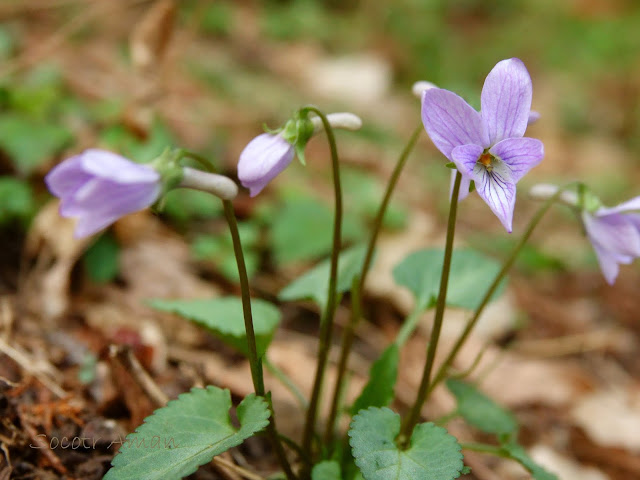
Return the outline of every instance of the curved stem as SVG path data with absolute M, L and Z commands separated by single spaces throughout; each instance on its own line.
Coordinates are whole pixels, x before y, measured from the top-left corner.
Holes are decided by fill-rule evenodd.
M 428 394 L 444 379 L 448 371 L 459 351 L 466 341 L 469 335 L 475 326 L 480 316 L 505 276 L 512 266 L 521 250 L 524 246 L 540 221 L 549 209 L 560 197 L 565 189 L 572 185 L 570 184 L 559 190 L 544 203 L 533 217 L 518 244 L 514 247 L 506 261 L 487 290 L 480 304 L 458 338 L 452 349 L 438 370 L 428 390 Z
M 302 446 L 307 455 L 312 457 L 312 441 L 314 433 L 320 394 L 330 347 L 336 306 L 336 298 L 338 259 L 341 245 L 342 205 L 342 196 L 338 156 L 334 133 L 332 128 L 326 116 L 317 107 L 306 107 L 308 111 L 315 113 L 322 120 L 330 148 L 332 164 L 335 202 L 335 212 L 333 230 L 333 241 L 328 288 L 327 303 L 323 311 L 321 320 L 318 353 L 318 361 L 311 395 L 304 428 Z
M 434 323 L 429 343 L 425 365 L 421 382 L 415 402 L 402 428 L 401 435 L 405 436 L 401 439 L 402 443 L 409 440 L 412 431 L 419 418 L 421 408 L 427 397 L 431 373 L 441 330 L 446 302 L 449 276 L 453 247 L 453 240 L 455 232 L 458 198 L 462 174 L 458 171 L 456 175 L 451 198 L 444 257 L 439 290 L 434 319 Z
M 359 278 L 358 289 L 357 293 L 359 302 L 366 278 L 371 265 L 376 244 L 390 200 L 402 171 L 410 154 L 413 150 L 421 133 L 424 129 L 421 122 L 413 132 L 409 140 L 400 155 L 390 178 L 382 201 L 376 215 Z M 352 300 L 352 308 L 349 322 L 343 334 L 340 357 L 338 363 L 338 372 L 334 385 L 329 419 L 325 436 L 325 440 L 330 439 L 333 434 L 333 427 L 337 413 L 337 409 L 340 393 L 346 372 L 347 363 L 355 336 L 356 327 L 362 315 L 356 313 L 356 306 Z M 358 302 L 357 310 L 361 312 L 361 306 Z M 352 295 L 356 295 L 355 288 L 352 288 Z
M 236 218 L 232 203 L 228 200 L 223 200 L 224 210 L 230 231 L 239 274 L 241 288 L 243 311 L 248 348 L 248 354 L 253 384 L 256 395 L 266 398 L 271 415 L 271 419 L 266 428 L 277 456 L 288 480 L 295 480 L 296 478 L 287 459 L 276 429 L 275 416 L 270 394 L 265 394 L 265 390 L 261 360 L 258 356 L 252 314 L 248 277 Z
M 181 157 L 191 158 L 197 162 L 204 167 L 207 172 L 216 173 L 216 169 L 212 162 L 207 158 L 196 153 L 185 149 L 179 149 L 178 151 Z

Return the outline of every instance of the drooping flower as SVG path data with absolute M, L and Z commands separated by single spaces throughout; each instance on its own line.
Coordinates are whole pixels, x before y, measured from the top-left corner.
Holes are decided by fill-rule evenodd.
M 238 165 L 238 177 L 242 185 L 250 190 L 250 196 L 254 197 L 273 179 L 285 169 L 293 160 L 295 152 L 294 146 L 286 140 L 280 134 L 264 133 L 252 139 L 240 155 Z
M 89 149 L 64 161 L 51 170 L 45 177 L 45 182 L 52 193 L 61 199 L 60 214 L 64 217 L 74 217 L 78 220 L 74 234 L 76 238 L 88 236 L 97 232 L 111 224 L 124 215 L 146 208 L 157 200 L 162 190 L 161 175 L 150 166 L 138 164 L 112 152 L 96 149 Z
M 259 135 L 249 142 L 240 155 L 238 165 L 238 177 L 242 185 L 250 190 L 250 196 L 254 197 L 264 189 L 266 185 L 285 169 L 291 162 L 296 154 L 304 165 L 304 150 L 308 141 L 314 134 L 323 131 L 324 127 L 319 117 L 309 118 L 307 109 L 301 109 L 280 129 L 276 131 Z M 353 114 L 345 112 L 333 113 L 326 116 L 331 127 L 335 129 L 358 130 L 362 125 L 361 119 Z
M 531 77 L 521 60 L 513 58 L 498 63 L 486 77 L 481 96 L 481 113 L 477 111 L 455 93 L 439 88 L 432 88 L 424 91 L 422 103 L 422 120 L 428 134 L 438 149 L 455 164 L 462 177 L 459 199 L 465 198 L 469 190 L 470 182 L 474 181 L 478 193 L 496 215 L 508 232 L 512 232 L 512 220 L 516 197 L 516 184 L 527 172 L 541 161 L 544 155 L 543 143 L 536 139 L 523 137 L 529 120 L 532 95 Z
M 588 237 L 594 249 L 602 272 L 606 280 L 612 286 L 619 272 L 619 264 L 630 264 L 635 257 L 640 257 L 640 196 L 634 198 L 615 207 L 601 207 L 591 213 L 586 207 L 582 211 L 581 216 Z

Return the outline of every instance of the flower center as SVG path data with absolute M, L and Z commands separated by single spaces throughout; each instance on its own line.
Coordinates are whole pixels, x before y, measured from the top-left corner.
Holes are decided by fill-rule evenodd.
M 493 161 L 495 157 L 489 153 L 485 152 L 478 158 L 477 163 L 481 164 L 486 168 L 489 173 L 493 170 Z

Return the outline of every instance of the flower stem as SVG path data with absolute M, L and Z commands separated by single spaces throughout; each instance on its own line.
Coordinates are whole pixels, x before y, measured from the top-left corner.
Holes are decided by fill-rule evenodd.
M 423 125 L 420 123 L 413 132 L 408 142 L 399 157 L 388 183 L 384 196 L 377 213 L 373 225 L 373 229 L 371 233 L 357 287 L 358 303 L 360 300 L 366 278 L 371 265 L 376 244 L 391 197 L 403 169 L 410 154 L 414 148 L 421 133 L 424 129 Z M 329 441 L 333 434 L 333 428 L 337 414 L 339 397 L 346 372 L 347 363 L 355 336 L 356 327 L 361 317 L 356 311 L 362 311 L 361 305 L 359 303 L 356 310 L 355 305 L 352 309 L 349 322 L 343 334 L 340 357 L 338 363 L 338 371 L 333 390 L 332 401 L 325 437 L 325 441 Z M 352 287 L 352 296 L 357 292 Z
M 341 237 L 342 215 L 343 211 L 339 164 L 336 142 L 333 130 L 326 116 L 317 107 L 305 107 L 311 112 L 315 113 L 322 120 L 330 148 L 332 164 L 335 202 L 335 210 L 333 230 L 333 239 L 328 287 L 327 303 L 322 314 L 320 326 L 320 334 L 318 352 L 318 361 L 311 395 L 304 428 L 302 446 L 307 455 L 312 457 L 312 444 L 321 389 L 330 347 L 337 300 L 337 281 L 338 261 L 341 245 Z
M 224 210 L 231 234 L 238 270 L 240 281 L 245 327 L 248 347 L 248 353 L 253 384 L 256 395 L 266 398 L 271 415 L 271 419 L 266 428 L 277 456 L 288 480 L 295 480 L 296 478 L 288 461 L 276 429 L 275 416 L 270 394 L 265 393 L 262 365 L 261 360 L 258 356 L 252 314 L 249 284 L 237 221 L 232 203 L 228 200 L 223 200 Z
M 427 397 L 431 373 L 441 330 L 446 302 L 449 276 L 453 247 L 453 240 L 455 232 L 458 198 L 462 176 L 460 172 L 457 172 L 452 192 L 448 223 L 444 257 L 440 283 L 439 294 L 437 300 L 433 326 L 427 352 L 427 356 L 421 382 L 416 400 L 405 421 L 402 429 L 401 434 L 404 435 L 402 443 L 408 442 L 412 431 L 419 418 L 421 408 Z
M 487 290 L 480 304 L 458 338 L 452 349 L 438 370 L 429 388 L 427 393 L 430 393 L 446 376 L 449 369 L 477 322 L 484 309 L 490 300 L 503 279 L 515 261 L 518 255 L 527 242 L 537 225 L 552 205 L 559 199 L 563 192 L 569 185 L 560 189 L 543 204 L 531 220 L 518 244 L 514 247 L 506 261 Z

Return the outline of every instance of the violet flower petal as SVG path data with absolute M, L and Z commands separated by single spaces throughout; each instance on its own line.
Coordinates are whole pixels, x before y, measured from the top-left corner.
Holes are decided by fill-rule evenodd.
M 477 192 L 498 218 L 508 232 L 511 233 L 512 229 L 512 222 L 516 196 L 516 189 L 515 184 L 510 177 L 510 171 L 507 165 L 502 163 L 498 160 L 494 160 L 492 171 L 488 171 L 484 165 L 477 163 L 474 168 L 474 178 Z
M 474 169 L 480 156 L 482 155 L 483 149 L 480 145 L 473 144 L 469 145 L 465 145 L 454 148 L 451 154 L 452 160 L 464 178 L 466 178 L 470 180 L 474 178 Z
M 72 194 L 90 179 L 91 175 L 85 172 L 82 167 L 82 154 L 70 158 L 61 163 L 51 170 L 44 178 L 45 183 L 53 195 L 61 198 Z
M 596 213 L 598 215 L 614 213 L 622 213 L 632 211 L 640 211 L 640 196 L 639 196 L 611 208 L 604 207 L 598 210 Z
M 294 147 L 279 135 L 264 133 L 254 138 L 245 148 L 240 155 L 238 166 L 238 178 L 243 186 L 250 189 L 250 196 L 254 197 L 273 179 L 280 173 L 290 164 L 294 157 Z
M 527 124 L 528 126 L 531 125 L 535 124 L 541 118 L 541 114 L 537 111 L 531 110 L 528 117 Z
M 622 214 L 594 215 L 585 212 L 582 216 L 586 231 L 593 244 L 597 244 L 608 251 L 615 253 L 619 255 L 636 257 L 640 255 L 640 234 L 634 224 L 627 219 Z
M 454 93 L 443 89 L 433 88 L 423 92 L 422 103 L 422 121 L 429 136 L 438 149 L 448 158 L 452 161 L 451 152 L 456 147 L 469 144 L 475 144 L 485 147 L 489 146 L 487 133 L 484 128 L 480 114 L 477 112 L 460 97 Z
M 159 184 L 118 185 L 104 182 L 92 191 L 95 196 L 87 197 L 92 200 L 85 203 L 77 203 L 75 206 L 77 213 L 73 215 L 78 217 L 78 221 L 74 235 L 78 238 L 90 235 L 103 229 L 124 215 L 146 208 L 155 202 L 160 194 L 161 188 Z M 101 198 L 105 199 L 103 206 L 96 206 L 95 198 Z
M 632 257 L 620 255 L 604 248 L 597 244 L 592 242 L 593 247 L 601 270 L 605 279 L 609 285 L 613 285 L 619 273 L 619 264 L 630 264 L 633 259 Z
M 510 167 L 512 181 L 516 183 L 532 168 L 539 164 L 542 160 L 544 156 L 544 145 L 539 139 L 526 138 L 511 138 L 503 140 L 492 147 L 489 152 L 500 159 Z
M 499 61 L 486 78 L 481 95 L 481 115 L 489 137 L 490 145 L 493 145 L 505 139 L 515 137 L 522 137 L 526 131 L 532 99 L 532 82 L 529 74 L 523 62 L 515 57 L 507 60 Z
M 463 175 L 461 181 L 459 189 L 458 202 L 459 202 L 465 199 L 469 194 L 471 179 L 464 176 Z M 453 193 L 453 189 L 457 172 L 457 170 L 452 170 L 450 185 L 449 197 L 451 198 Z
M 149 166 L 135 163 L 117 154 L 107 151 L 96 149 L 88 149 L 81 154 L 82 166 L 83 170 L 88 174 L 105 179 L 108 179 L 121 184 L 147 182 L 158 182 L 160 179 L 160 174 L 155 170 Z

